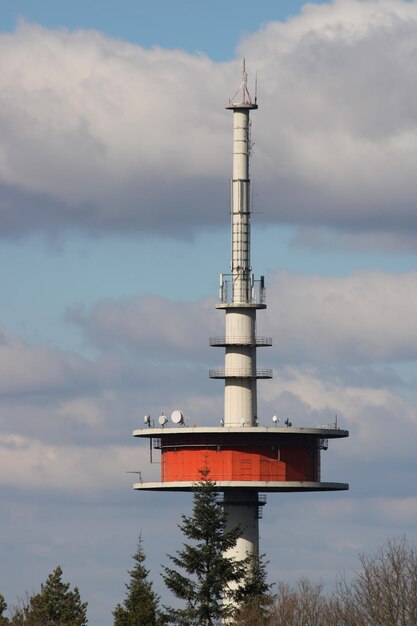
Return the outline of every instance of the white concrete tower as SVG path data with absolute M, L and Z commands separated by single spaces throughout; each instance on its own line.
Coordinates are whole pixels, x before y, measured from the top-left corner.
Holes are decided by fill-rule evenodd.
M 226 107 L 233 112 L 233 151 L 231 193 L 231 275 L 222 274 L 220 280 L 220 302 L 216 308 L 225 309 L 226 317 L 225 337 L 212 339 L 210 345 L 225 346 L 225 370 L 211 370 L 210 377 L 225 379 L 224 411 L 224 427 L 254 427 L 258 426 L 257 411 L 257 378 L 272 378 L 272 370 L 256 370 L 256 346 L 272 345 L 271 338 L 256 338 L 256 310 L 264 308 L 264 279 L 255 280 L 252 271 L 250 256 L 250 158 L 251 147 L 250 126 L 250 111 L 258 108 L 256 100 L 252 101 L 248 88 L 245 61 L 243 61 L 243 71 L 242 84 Z M 255 490 L 236 489 L 226 493 L 224 498 L 229 524 L 233 526 L 240 523 L 243 533 L 234 552 L 237 558 L 243 558 L 248 554 L 258 550 L 259 533 L 258 524 L 259 496 Z M 242 466 L 242 475 L 246 474 Z

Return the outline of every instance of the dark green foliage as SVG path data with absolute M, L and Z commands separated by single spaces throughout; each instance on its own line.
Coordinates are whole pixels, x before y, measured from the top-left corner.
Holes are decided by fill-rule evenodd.
M 149 570 L 144 566 L 145 556 L 141 536 L 138 542 L 137 550 L 133 557 L 135 564 L 132 570 L 129 571 L 130 581 L 126 584 L 127 592 L 123 605 L 118 604 L 113 612 L 114 622 L 114 626 L 162 626 L 163 620 L 159 610 L 159 598 L 152 588 L 152 583 L 148 580 Z
M 70 591 L 70 583 L 62 583 L 62 570 L 59 565 L 48 577 L 45 583 L 41 585 L 41 589 L 40 593 L 33 595 L 24 603 L 22 607 L 16 609 L 10 622 L 11 626 L 85 626 L 87 623 L 87 603 L 82 603 L 79 592 L 77 587 Z
M 114 622 L 114 626 L 128 626 L 129 622 L 128 621 L 128 615 L 126 610 L 119 604 L 117 604 L 113 612 Z
M 225 552 L 235 546 L 240 533 L 239 527 L 226 531 L 226 517 L 223 507 L 218 504 L 216 486 L 209 478 L 209 470 L 201 470 L 201 480 L 197 483 L 194 493 L 193 512 L 191 516 L 182 516 L 182 523 L 178 526 L 190 543 L 184 543 L 182 549 L 177 552 L 175 556 L 169 556 L 175 568 L 164 567 L 162 575 L 165 583 L 175 596 L 185 602 L 185 608 L 169 611 L 170 621 L 176 624 L 183 624 L 189 626 L 211 626 L 215 624 L 230 611 L 230 602 L 223 603 L 225 591 L 230 583 L 239 583 L 243 578 L 247 567 L 246 562 L 237 562 L 233 559 L 225 557 Z M 227 600 L 232 600 L 235 594 L 229 591 Z
M 238 590 L 236 599 L 239 607 L 234 617 L 236 625 L 243 626 L 269 626 L 274 624 L 273 620 L 274 596 L 271 592 L 271 586 L 267 581 L 267 564 L 264 559 L 263 555 L 259 556 L 255 555 L 248 560 L 248 572 L 244 580 Z
M 248 559 L 248 572 L 238 593 L 238 601 L 244 603 L 255 597 L 264 596 L 270 597 L 271 586 L 267 581 L 267 562 L 265 562 L 264 555 L 258 556 L 254 555 Z
M 0 594 L 0 626 L 5 626 L 9 624 L 10 623 L 8 619 L 4 614 L 7 609 L 7 604 L 2 594 Z

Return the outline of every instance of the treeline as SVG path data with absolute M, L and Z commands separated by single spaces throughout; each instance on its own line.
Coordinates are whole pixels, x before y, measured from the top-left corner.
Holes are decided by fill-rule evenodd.
M 19 601 L 17 606 L 12 607 L 9 613 L 11 617 L 6 617 L 7 605 L 4 598 L 0 593 L 0 626 L 85 626 L 87 622 L 87 603 L 82 603 L 78 588 L 71 589 L 69 584 L 62 581 L 62 570 L 59 565 L 48 577 L 46 582 L 42 584 L 40 592 L 31 596 L 27 595 Z
M 215 484 L 203 472 L 202 479 L 195 489 L 192 516 L 183 516 L 179 527 L 186 540 L 177 552 L 169 557 L 169 566 L 163 566 L 162 576 L 167 587 L 181 603 L 181 608 L 172 608 L 162 605 L 155 591 L 146 566 L 142 538 L 138 543 L 126 588 L 125 598 L 113 611 L 114 626 L 218 626 L 226 623 L 231 626 L 417 626 L 417 551 L 404 536 L 390 540 L 373 555 L 359 555 L 359 568 L 351 579 L 339 578 L 332 593 L 324 593 L 322 586 L 302 577 L 296 585 L 291 586 L 283 582 L 273 586 L 267 583 L 266 563 L 263 558 L 253 558 L 249 561 L 237 562 L 225 556 L 225 552 L 234 546 L 241 530 L 237 527 L 227 531 L 224 509 L 218 502 Z M 62 569 L 58 566 L 41 587 L 40 593 L 26 597 L 8 611 L 4 598 L 0 595 L 0 626 L 83 626 L 87 624 L 87 603 L 82 602 L 77 587 L 71 589 L 70 584 L 62 581 Z

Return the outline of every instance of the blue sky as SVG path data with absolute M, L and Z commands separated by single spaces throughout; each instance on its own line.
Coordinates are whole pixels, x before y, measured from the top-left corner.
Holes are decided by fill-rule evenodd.
M 215 60 L 221 61 L 235 58 L 236 45 L 243 35 L 253 32 L 267 22 L 297 14 L 305 3 L 300 0 L 281 0 L 278 4 L 270 0 L 265 0 L 260 4 L 231 0 L 226 4 L 220 0 L 216 0 L 206 5 L 188 0 L 180 0 L 174 3 L 167 0 L 156 0 L 152 4 L 148 3 L 123 0 L 118 4 L 93 0 L 87 4 L 79 0 L 67 5 L 50 0 L 35 4 L 28 1 L 19 1 L 5 0 L 0 10 L 1 31 L 10 31 L 14 29 L 17 20 L 21 18 L 42 24 L 50 28 L 89 29 L 100 31 L 114 37 L 146 47 L 159 46 L 166 48 L 186 50 L 191 53 L 200 52 Z
M 415 461 L 417 356 L 417 234 L 415 173 L 417 165 L 416 65 L 417 3 L 398 0 L 338 0 L 326 3 L 280 2 L 126 2 L 4 2 L 0 6 L 0 277 L 2 288 L 0 360 L 0 561 L 9 565 L 0 571 L 0 591 L 11 605 L 27 590 L 36 589 L 58 562 L 88 602 L 91 626 L 110 626 L 112 607 L 123 598 L 126 571 L 140 530 L 158 591 L 166 598 L 158 570 L 179 539 L 171 530 L 191 499 L 132 493 L 129 470 L 141 468 L 146 478 L 154 476 L 145 451 L 130 435 L 145 414 L 180 407 L 199 424 L 216 423 L 222 410 L 222 386 L 207 377 L 208 368 L 221 364 L 222 354 L 208 348 L 208 336 L 222 335 L 224 319 L 214 308 L 219 275 L 229 267 L 228 181 L 230 174 L 230 117 L 223 105 L 239 84 L 241 57 L 246 56 L 251 80 L 258 71 L 260 109 L 253 114 L 253 264 L 256 274 L 266 274 L 268 310 L 258 318 L 261 332 L 274 337 L 274 347 L 262 353 L 262 365 L 274 368 L 274 380 L 258 386 L 264 423 L 276 410 L 298 424 L 327 423 L 337 412 L 352 438 L 333 444 L 323 459 L 324 479 L 350 482 L 350 493 L 269 497 L 261 530 L 263 550 L 269 555 L 272 580 L 305 574 L 330 586 L 337 573 L 355 567 L 357 552 L 374 548 L 389 536 L 403 532 L 416 541 Z

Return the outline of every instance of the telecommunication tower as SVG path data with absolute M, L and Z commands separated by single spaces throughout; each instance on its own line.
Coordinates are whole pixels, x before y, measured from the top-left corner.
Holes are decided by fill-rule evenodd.
M 150 439 L 150 450 L 159 449 L 161 456 L 161 476 L 158 482 L 138 482 L 133 489 L 157 491 L 191 491 L 200 479 L 200 470 L 207 467 L 223 499 L 229 526 L 241 525 L 242 533 L 233 552 L 234 558 L 241 559 L 259 551 L 259 518 L 268 492 L 305 492 L 347 490 L 347 483 L 323 482 L 321 478 L 321 451 L 327 449 L 329 439 L 348 437 L 348 431 L 340 429 L 338 423 L 317 427 L 293 427 L 288 418 L 281 426 L 275 415 L 268 426 L 262 425 L 257 410 L 257 380 L 272 378 L 272 370 L 257 368 L 257 348 L 272 346 L 272 338 L 258 336 L 256 332 L 256 312 L 266 308 L 264 276 L 256 279 L 252 271 L 250 256 L 250 173 L 249 169 L 251 148 L 250 127 L 250 112 L 258 108 L 256 94 L 253 101 L 248 89 L 245 61 L 241 86 L 225 108 L 233 112 L 233 158 L 231 188 L 231 266 L 229 274 L 222 274 L 220 278 L 220 299 L 215 308 L 225 310 L 225 336 L 210 338 L 210 345 L 225 348 L 225 368 L 210 370 L 210 378 L 224 379 L 224 412 L 217 427 L 190 426 L 185 424 L 183 414 L 177 409 L 171 415 L 172 427 L 164 413 L 158 419 L 159 427 L 155 427 L 149 416 L 145 416 L 145 427 L 134 431 L 133 436 Z

